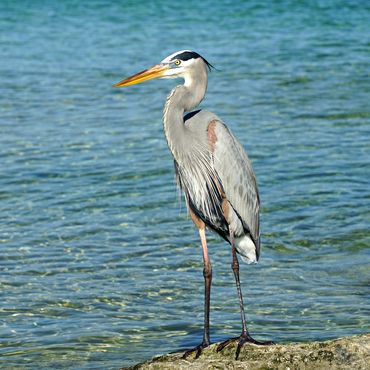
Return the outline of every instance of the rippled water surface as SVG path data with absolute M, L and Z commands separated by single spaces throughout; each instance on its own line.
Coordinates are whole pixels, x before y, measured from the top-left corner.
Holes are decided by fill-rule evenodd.
M 172 160 L 162 132 L 161 114 L 165 97 L 176 82 L 161 80 L 116 91 L 110 86 L 124 77 L 156 63 L 174 51 L 189 48 L 203 54 L 218 69 L 211 73 L 207 97 L 202 104 L 223 118 L 245 146 L 253 162 L 262 198 L 262 258 L 258 266 L 241 265 L 241 276 L 250 330 L 255 337 L 279 342 L 321 340 L 369 331 L 370 159 L 370 123 L 369 94 L 370 8 L 366 1 L 310 1 L 249 2 L 172 1 L 111 3 L 103 1 L 78 2 L 73 0 L 56 2 L 36 1 L 1 2 L 0 9 L 0 244 L 0 368 L 9 369 L 33 368 L 116 369 L 163 353 L 197 345 L 202 335 L 203 299 L 202 257 L 197 234 L 176 191 Z M 240 332 L 238 304 L 230 267 L 230 247 L 214 235 L 208 235 L 214 274 L 211 314 L 211 335 L 214 342 Z

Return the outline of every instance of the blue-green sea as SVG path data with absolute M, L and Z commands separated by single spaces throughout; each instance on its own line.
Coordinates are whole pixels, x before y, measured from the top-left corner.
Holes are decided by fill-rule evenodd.
M 216 67 L 209 76 L 208 92 L 201 106 L 213 111 L 226 122 L 245 147 L 253 163 L 261 194 L 262 253 L 259 265 L 241 264 L 241 278 L 250 332 L 255 338 L 283 342 L 321 340 L 370 332 L 370 3 L 362 0 L 262 1 L 84 1 L 1 1 L 0 6 L 0 369 L 116 369 L 165 353 L 200 344 L 203 321 L 203 268 L 200 242 L 175 183 L 172 159 L 162 129 L 162 109 L 166 97 L 177 81 L 159 80 L 121 89 L 110 88 L 115 82 L 155 64 L 176 50 L 189 49 L 197 51 Z M 207 234 L 213 269 L 211 313 L 211 340 L 217 341 L 238 335 L 241 329 L 237 296 L 230 264 L 230 246 L 214 234 Z

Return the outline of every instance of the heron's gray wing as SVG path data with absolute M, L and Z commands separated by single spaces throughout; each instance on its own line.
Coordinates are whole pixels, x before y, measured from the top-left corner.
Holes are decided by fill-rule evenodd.
M 221 182 L 227 199 L 240 218 L 242 222 L 250 232 L 258 247 L 260 234 L 259 227 L 259 214 L 260 202 L 256 180 L 251 163 L 243 147 L 227 127 L 220 120 L 212 120 L 208 127 L 208 134 L 211 150 L 214 160 L 214 167 Z

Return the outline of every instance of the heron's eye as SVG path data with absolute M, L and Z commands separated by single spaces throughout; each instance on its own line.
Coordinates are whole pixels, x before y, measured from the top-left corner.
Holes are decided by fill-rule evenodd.
M 175 63 L 174 61 L 175 65 L 177 65 L 177 66 L 181 64 L 181 62 L 178 58 L 176 61 L 175 59 Z

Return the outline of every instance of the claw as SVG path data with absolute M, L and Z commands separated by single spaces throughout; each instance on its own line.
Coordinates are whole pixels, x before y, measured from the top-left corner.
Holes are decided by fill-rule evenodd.
M 254 339 L 247 333 L 246 334 L 242 334 L 238 337 L 228 339 L 217 346 L 216 351 L 216 352 L 220 352 L 222 350 L 229 344 L 232 342 L 237 342 L 237 347 L 235 356 L 235 360 L 239 360 L 238 359 L 242 346 L 246 343 L 251 343 L 257 345 L 271 345 L 275 344 L 275 343 L 271 341 L 267 341 L 263 342 L 264 341 L 258 341 Z
M 240 337 L 236 337 L 234 338 L 230 338 L 218 345 L 216 349 L 216 352 L 218 352 L 224 349 L 228 344 L 232 342 L 237 341 L 241 338 Z
M 194 359 L 195 359 L 199 358 L 204 348 L 208 347 L 209 345 L 209 343 L 201 343 L 201 344 L 192 349 L 187 350 L 184 354 L 183 353 L 182 359 L 186 359 L 189 355 L 195 352 L 195 356 Z

